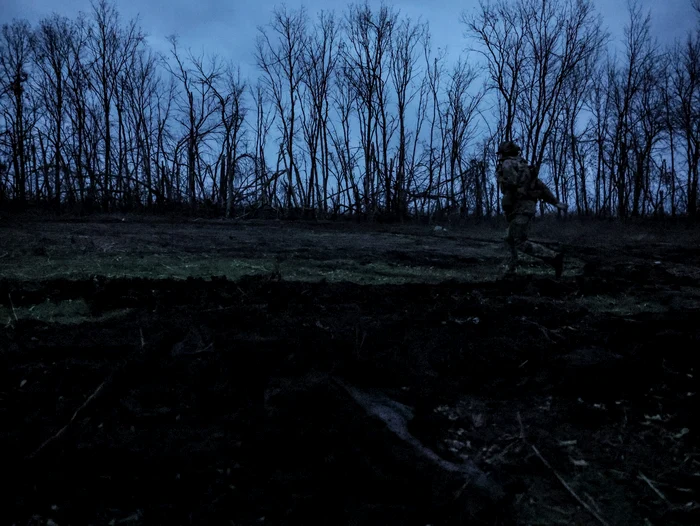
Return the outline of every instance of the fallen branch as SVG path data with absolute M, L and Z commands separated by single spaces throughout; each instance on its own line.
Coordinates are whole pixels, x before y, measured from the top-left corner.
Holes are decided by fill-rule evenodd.
M 560 341 L 564 340 L 565 338 L 561 336 L 554 333 L 549 329 L 538 323 L 528 319 L 523 316 L 520 320 L 525 323 L 533 326 L 540 330 L 540 331 L 547 340 L 552 343 L 555 343 L 555 339 L 552 336 L 552 334 L 555 334 L 556 339 Z
M 499 484 L 492 480 L 471 461 L 467 460 L 461 463 L 455 463 L 444 459 L 414 436 L 409 429 L 408 424 L 413 418 L 413 412 L 411 408 L 387 397 L 381 391 L 360 389 L 335 378 L 334 382 L 371 420 L 380 424 L 373 428 L 377 430 L 382 428 L 385 445 L 382 457 L 389 458 L 395 463 L 409 469 L 417 479 L 427 482 L 431 490 L 432 503 L 437 507 L 456 507 L 464 517 L 475 517 L 486 510 L 506 507 L 507 496 Z M 377 424 L 367 424 L 369 429 Z
M 64 426 L 55 434 L 49 438 L 27 458 L 32 459 L 35 457 L 50 444 L 58 439 L 65 434 L 69 427 L 87 407 L 99 394 L 103 390 L 109 379 L 102 382 L 80 407 L 76 410 L 68 423 Z
M 520 434 L 519 438 L 524 440 L 525 438 L 524 426 L 521 417 L 519 410 L 517 413 L 517 417 L 519 424 L 520 430 Z
M 159 349 L 170 349 L 172 343 L 177 337 L 177 332 L 173 331 L 166 339 L 167 341 L 155 347 L 148 346 L 140 328 L 139 332 L 140 345 L 118 366 L 105 378 L 85 401 L 73 414 L 69 422 L 56 433 L 43 442 L 36 450 L 27 457 L 28 460 L 34 459 L 50 445 L 54 443 L 64 436 L 77 419 L 83 415 L 95 402 L 98 398 L 104 397 L 106 392 L 114 391 L 114 385 L 124 378 L 130 378 L 132 372 L 137 370 L 142 372 L 150 363 L 154 363 L 158 355 L 153 352 Z
M 653 483 L 653 482 L 640 471 L 638 479 L 639 478 L 645 482 L 660 498 L 668 504 L 673 505 L 666 497 Z
M 580 497 L 554 468 L 550 464 L 534 445 L 530 445 L 532 449 L 538 457 L 555 476 L 565 488 L 575 499 L 583 507 L 604 526 L 610 526 L 608 522 L 602 517 L 589 505 L 580 498 Z
M 13 302 L 11 298 L 11 294 L 9 293 L 8 292 L 8 296 L 11 308 L 14 318 L 17 323 L 18 319 Z

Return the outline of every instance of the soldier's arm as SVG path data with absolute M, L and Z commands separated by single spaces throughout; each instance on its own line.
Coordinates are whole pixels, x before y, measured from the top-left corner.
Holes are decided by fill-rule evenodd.
M 535 189 L 539 199 L 556 207 L 559 203 L 559 201 L 549 188 L 540 179 L 536 179 L 534 183 Z
M 565 203 L 557 199 L 556 197 L 551 191 L 541 180 L 537 179 L 535 182 L 535 192 L 537 195 L 537 199 L 541 200 L 545 202 L 554 206 L 560 210 L 566 212 L 568 211 L 568 205 Z

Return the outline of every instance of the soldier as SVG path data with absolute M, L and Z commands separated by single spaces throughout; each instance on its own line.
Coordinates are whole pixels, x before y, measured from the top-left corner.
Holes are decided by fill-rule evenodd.
M 554 268 L 556 277 L 560 278 L 563 268 L 563 255 L 527 239 L 530 222 L 535 213 L 537 200 L 541 200 L 566 212 L 568 206 L 556 198 L 550 190 L 537 176 L 536 168 L 528 164 L 520 155 L 521 149 L 517 144 L 509 141 L 501 144 L 498 149 L 499 159 L 496 172 L 500 190 L 503 195 L 502 206 L 509 224 L 506 240 L 510 253 L 507 269 L 508 274 L 514 273 L 517 267 L 518 257 L 518 252 L 522 252 L 545 261 Z

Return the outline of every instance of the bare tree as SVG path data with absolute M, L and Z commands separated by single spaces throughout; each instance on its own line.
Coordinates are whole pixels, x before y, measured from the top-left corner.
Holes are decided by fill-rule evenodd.
M 568 80 L 565 87 L 562 120 L 562 125 L 565 131 L 564 136 L 566 143 L 565 155 L 569 158 L 566 164 L 570 168 L 574 188 L 576 210 L 579 214 L 586 215 L 590 214 L 590 204 L 588 190 L 589 183 L 587 175 L 589 171 L 590 144 L 592 144 L 588 139 L 591 130 L 590 121 L 586 122 L 581 117 L 594 86 L 594 76 L 599 59 L 597 55 L 591 55 L 588 60 L 582 62 Z M 579 130 L 579 123 L 586 123 L 586 128 Z
M 255 200 L 262 206 L 272 206 L 276 191 L 275 187 L 277 179 L 268 177 L 269 172 L 266 161 L 266 149 L 269 132 L 274 122 L 275 116 L 274 112 L 266 112 L 266 88 L 260 81 L 251 90 L 251 94 L 254 102 L 256 114 L 255 124 L 253 126 L 254 138 L 254 149 L 253 154 L 255 162 L 254 173 L 254 190 Z
M 112 198 L 111 194 L 114 183 L 112 169 L 113 156 L 112 121 L 115 98 L 120 87 L 119 78 L 135 52 L 143 42 L 143 36 L 136 20 L 131 20 L 122 28 L 119 14 L 115 5 L 110 4 L 105 0 L 98 0 L 93 6 L 93 24 L 90 28 L 90 37 L 87 41 L 92 57 L 89 69 L 91 73 L 90 83 L 101 105 L 103 133 L 104 157 L 103 161 L 104 173 L 101 182 L 103 193 L 103 206 L 109 207 Z M 118 156 L 123 154 L 119 151 Z
M 676 46 L 672 55 L 673 73 L 671 77 L 673 84 L 673 99 L 671 112 L 674 116 L 672 124 L 678 131 L 683 143 L 684 160 L 687 168 L 686 185 L 686 211 L 692 218 L 698 215 L 698 182 L 700 165 L 700 96 L 700 29 L 693 33 L 689 34 L 684 42 Z
M 338 186 L 338 197 L 333 210 L 337 215 L 343 206 L 352 214 L 360 215 L 362 205 L 359 186 L 355 176 L 355 169 L 358 163 L 357 158 L 357 151 L 352 145 L 352 114 L 355 108 L 354 91 L 346 74 L 336 76 L 335 89 L 332 96 L 333 106 L 336 110 L 335 118 L 330 121 L 329 133 L 333 148 L 333 152 L 330 157 Z
M 356 107 L 360 124 L 360 132 L 364 158 L 364 171 L 362 184 L 364 212 L 371 217 L 378 208 L 378 184 L 383 177 L 386 202 L 391 201 L 391 182 L 388 163 L 388 145 L 392 129 L 387 114 L 387 90 L 388 74 L 392 36 L 398 15 L 388 7 L 382 5 L 376 14 L 368 4 L 350 5 L 346 15 L 347 45 L 343 46 L 342 59 L 343 72 L 357 99 Z
M 298 107 L 300 95 L 300 85 L 303 79 L 304 51 L 307 45 L 307 17 L 304 8 L 290 12 L 284 7 L 274 9 L 273 18 L 267 31 L 263 28 L 259 28 L 259 34 L 256 44 L 256 62 L 263 72 L 265 85 L 280 117 L 285 167 L 287 174 L 286 203 L 287 208 L 300 206 L 294 192 L 294 175 L 299 189 L 303 193 L 303 187 L 294 151 Z
M 156 153 L 159 127 L 158 118 L 159 93 L 161 89 L 161 81 L 157 72 L 158 59 L 153 53 L 145 50 L 139 50 L 133 56 L 123 83 L 123 97 L 130 129 L 129 148 L 133 159 L 131 168 L 134 174 L 130 181 L 135 184 L 135 193 L 139 204 L 141 204 L 141 186 L 145 191 L 145 205 L 149 209 L 153 206 L 154 198 L 158 193 L 154 179 L 154 163 L 157 171 L 158 162 Z
M 447 88 L 445 109 L 446 135 L 446 144 L 448 163 L 449 199 L 451 207 L 458 204 L 466 213 L 467 205 L 467 194 L 469 190 L 473 189 L 482 168 L 472 163 L 468 170 L 468 163 L 466 157 L 466 149 L 475 132 L 474 122 L 482 96 L 481 92 L 470 92 L 477 77 L 477 72 L 464 61 L 459 59 L 450 73 Z M 456 191 L 459 184 L 459 197 Z
M 504 140 L 513 140 L 516 115 L 519 107 L 522 84 L 521 76 L 525 75 L 529 60 L 525 30 L 522 18 L 523 11 L 517 1 L 499 0 L 493 3 L 480 0 L 481 11 L 472 17 L 463 12 L 461 19 L 467 28 L 467 35 L 475 37 L 480 46 L 474 50 L 481 54 L 486 62 L 488 74 L 488 87 L 497 91 L 503 104 L 503 110 L 501 115 Z
M 30 133 L 26 117 L 27 101 L 27 83 L 29 79 L 29 69 L 31 58 L 31 29 L 29 23 L 24 20 L 17 20 L 10 24 L 6 24 L 2 26 L 0 45 L 0 92 L 2 96 L 9 98 L 9 105 L 3 109 L 3 115 L 8 128 L 7 132 L 10 141 L 13 171 L 14 175 L 15 196 L 21 203 L 26 200 L 28 161 L 27 149 Z
M 409 214 L 490 213 L 498 208 L 493 172 L 496 145 L 503 140 L 518 140 L 532 164 L 553 182 L 558 197 L 572 200 L 579 214 L 620 215 L 661 214 L 669 202 L 671 214 L 698 215 L 700 167 L 700 28 L 666 51 L 652 39 L 651 20 L 638 0 L 630 0 L 622 51 L 601 64 L 606 37 L 591 0 L 482 0 L 474 16 L 461 15 L 474 53 L 451 58 L 444 49 L 431 50 L 427 24 L 413 21 L 387 5 L 354 4 L 339 18 L 325 11 L 310 19 L 304 9 L 275 8 L 270 24 L 259 29 L 255 57 L 261 75 L 251 82 L 242 78 L 236 66 L 182 49 L 172 36 L 170 55 L 160 60 L 146 45 L 136 19 L 124 21 L 110 0 L 94 0 L 91 12 L 71 20 L 58 16 L 47 17 L 33 27 L 23 20 L 3 25 L 0 37 L 0 199 L 48 201 L 51 206 L 158 207 L 184 200 L 192 208 L 212 202 L 223 215 L 232 216 L 240 203 L 370 218 L 384 212 L 402 218 Z
M 612 118 L 610 108 L 611 100 L 607 93 L 608 82 L 607 67 L 599 65 L 594 69 L 592 86 L 585 99 L 585 107 L 590 116 L 588 126 L 588 138 L 595 146 L 596 167 L 595 171 L 594 190 L 595 214 L 599 216 L 612 214 L 611 201 L 608 191 L 609 186 L 607 182 L 609 171 L 609 139 Z
M 629 22 L 625 29 L 625 47 L 624 62 L 618 66 L 613 60 L 608 68 L 608 95 L 611 99 L 610 108 L 612 119 L 610 154 L 610 195 L 615 193 L 617 200 L 617 214 L 621 217 L 626 216 L 630 206 L 630 198 L 633 193 L 631 168 L 633 148 L 633 136 L 639 114 L 636 110 L 646 82 L 653 78 L 652 70 L 657 57 L 655 46 L 650 37 L 650 14 L 643 15 L 641 6 L 635 1 L 629 4 Z
M 396 100 L 399 136 L 398 141 L 398 158 L 396 164 L 396 174 L 393 192 L 393 201 L 387 202 L 387 212 L 394 212 L 397 216 L 402 218 L 407 215 L 407 164 L 410 141 L 417 141 L 417 136 L 412 136 L 407 130 L 406 121 L 408 108 L 412 103 L 420 88 L 415 86 L 414 82 L 417 74 L 417 66 L 420 56 L 418 52 L 420 43 L 425 41 L 427 34 L 427 26 L 422 23 L 414 23 L 408 18 L 403 18 L 398 24 L 394 33 L 394 41 L 391 50 L 391 75 L 396 95 Z
M 190 51 L 184 58 L 178 47 L 177 37 L 170 35 L 171 55 L 175 63 L 174 67 L 167 61 L 166 66 L 182 88 L 177 99 L 177 107 L 179 114 L 177 121 L 184 131 L 184 136 L 177 144 L 174 155 L 176 166 L 183 165 L 179 160 L 180 150 L 184 146 L 186 150 L 187 187 L 187 197 L 191 208 L 196 208 L 198 195 L 203 195 L 205 183 L 201 162 L 201 155 L 205 140 L 221 125 L 221 121 L 212 118 L 221 107 L 213 86 L 221 74 L 219 63 L 214 58 L 206 65 L 202 56 L 196 57 Z
M 86 173 L 85 166 L 88 158 L 87 147 L 87 136 L 89 81 L 89 73 L 87 67 L 87 56 L 88 24 L 86 19 L 82 14 L 72 23 L 72 36 L 70 40 L 69 61 L 67 68 L 66 88 L 67 116 L 70 125 L 71 133 L 67 140 L 67 149 L 71 160 L 72 178 L 69 182 L 68 191 L 68 203 L 86 205 L 88 190 L 86 184 Z M 91 188 L 95 183 L 94 178 L 91 183 Z
M 657 55 L 657 59 L 653 61 L 645 73 L 641 83 L 639 96 L 634 107 L 635 117 L 635 125 L 632 136 L 633 167 L 632 172 L 632 198 L 631 215 L 636 216 L 645 215 L 649 210 L 653 200 L 652 173 L 656 173 L 653 155 L 661 139 L 664 128 L 664 115 L 661 76 L 663 70 L 661 57 Z
M 676 165 L 676 138 L 677 128 L 675 108 L 675 92 L 673 86 L 674 82 L 673 77 L 673 57 L 675 53 L 667 54 L 663 66 L 661 94 L 663 99 L 664 123 L 666 134 L 666 138 L 670 160 L 670 168 L 665 161 L 662 161 L 661 172 L 661 182 L 662 190 L 666 191 L 666 195 L 670 205 L 670 210 L 672 217 L 675 217 L 677 212 L 677 201 L 676 192 L 677 188 Z M 661 206 L 664 207 L 664 201 L 662 200 Z
M 606 36 L 601 29 L 601 21 L 590 0 L 498 0 L 492 3 L 482 3 L 480 12 L 473 16 L 463 15 L 462 19 L 467 27 L 467 34 L 475 37 L 480 45 L 475 49 L 484 57 L 489 74 L 489 87 L 497 93 L 501 110 L 500 126 L 505 140 L 518 139 L 523 145 L 525 153 L 538 172 L 543 163 L 553 135 L 563 139 L 566 135 L 555 130 L 565 122 L 561 118 L 567 103 L 567 90 L 584 64 L 592 62 L 605 42 Z M 574 119 L 579 108 L 568 108 Z
M 71 22 L 66 18 L 56 15 L 41 21 L 38 29 L 33 36 L 34 61 L 37 66 L 39 73 L 38 85 L 41 96 L 43 107 L 49 121 L 47 128 L 47 140 L 53 144 L 54 190 L 55 207 L 59 209 L 61 205 L 61 173 L 66 169 L 63 158 L 64 125 L 67 94 L 67 79 L 69 74 L 70 58 L 73 35 L 73 28 Z
M 418 88 L 418 99 L 413 116 L 415 124 L 410 155 L 407 160 L 407 165 L 405 171 L 406 178 L 405 187 L 406 198 L 402 206 L 406 206 L 406 212 L 409 213 L 409 198 L 412 197 L 412 210 L 417 213 L 418 211 L 418 189 L 421 185 L 420 181 L 425 170 L 420 161 L 420 156 L 419 147 L 422 143 L 421 138 L 425 124 L 427 120 L 427 112 L 431 102 L 432 98 L 431 84 L 429 80 L 430 76 L 427 73 L 426 68 L 422 68 L 422 73 Z M 422 47 L 426 58 L 429 50 L 430 35 L 427 27 L 422 40 Z
M 337 62 L 337 48 L 336 35 L 338 31 L 338 25 L 334 16 L 322 11 L 315 25 L 313 34 L 306 40 L 307 46 L 304 53 L 303 83 L 306 89 L 301 105 L 302 125 L 309 155 L 310 167 L 305 207 L 317 207 L 323 214 L 327 212 L 329 181 L 329 168 L 328 145 L 329 99 L 333 76 Z M 322 180 L 319 186 L 319 171 Z
M 574 0 L 558 3 L 552 1 L 538 2 L 534 0 L 526 0 L 521 15 L 524 25 L 530 68 L 523 80 L 523 95 L 528 102 L 522 106 L 522 122 L 523 138 L 526 147 L 531 153 L 531 163 L 539 167 L 543 161 L 547 140 L 557 124 L 565 103 L 566 88 L 570 79 L 575 78 L 580 68 L 597 55 L 606 37 L 601 30 L 601 18 L 596 15 L 592 2 Z
M 221 121 L 223 128 L 223 138 L 221 152 L 219 158 L 220 164 L 219 171 L 220 175 L 219 184 L 219 204 L 222 205 L 225 201 L 226 217 L 230 217 L 232 212 L 234 196 L 234 181 L 237 168 L 243 135 L 243 126 L 247 111 L 243 102 L 243 97 L 246 90 L 246 84 L 241 79 L 239 70 L 229 66 L 225 73 L 225 84 L 222 90 L 213 85 L 212 89 L 219 102 L 220 108 Z
M 430 108 L 425 110 L 428 114 L 429 130 L 426 144 L 424 145 L 421 162 L 426 168 L 427 176 L 417 193 L 422 199 L 422 203 L 415 205 L 431 216 L 434 208 L 441 209 L 440 191 L 446 151 L 445 146 L 446 142 L 447 126 L 444 120 L 444 113 L 441 107 L 442 80 L 445 75 L 445 67 L 446 53 L 438 49 L 437 56 L 432 56 L 429 38 L 424 45 L 424 55 L 426 63 L 425 74 L 425 81 L 429 99 L 428 104 Z

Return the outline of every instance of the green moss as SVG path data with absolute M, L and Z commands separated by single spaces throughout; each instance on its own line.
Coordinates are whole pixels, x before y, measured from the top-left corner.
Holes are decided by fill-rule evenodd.
M 365 264 L 351 259 L 320 260 L 290 258 L 280 263 L 278 268 L 273 259 L 238 259 L 190 255 L 181 256 L 165 255 L 151 255 L 142 257 L 125 256 L 121 257 L 80 257 L 72 259 L 54 259 L 26 258 L 9 265 L 0 266 L 0 272 L 5 278 L 26 281 L 62 278 L 71 279 L 87 279 L 95 275 L 110 277 L 132 277 L 156 279 L 185 279 L 189 277 L 208 278 L 212 276 L 225 276 L 230 280 L 236 280 L 247 275 L 267 275 L 279 268 L 283 279 L 291 281 L 346 281 L 369 284 L 415 283 L 419 282 L 434 283 L 452 279 L 462 281 L 479 281 L 493 278 L 500 272 L 497 265 L 466 266 L 462 268 L 444 269 L 426 266 L 416 266 L 390 263 L 378 261 Z
M 474 278 L 461 269 L 439 269 L 431 267 L 389 264 L 384 262 L 374 262 L 365 264 L 352 260 L 339 259 L 328 261 L 302 260 L 290 260 L 280 264 L 280 269 L 283 279 L 294 281 L 318 281 L 324 279 L 330 282 L 352 282 L 364 284 L 435 283 L 451 279 L 462 280 L 470 280 Z
M 171 256 L 150 255 L 142 257 L 127 256 L 119 257 L 79 257 L 68 259 L 45 259 L 29 258 L 0 266 L 0 273 L 5 278 L 23 280 L 43 280 L 60 278 L 75 279 L 87 279 L 95 275 L 110 277 L 132 277 L 156 279 L 184 279 L 188 277 L 205 277 L 226 275 L 230 279 L 236 279 L 247 274 L 263 274 L 273 272 L 273 261 L 260 259 L 233 259 L 200 257 L 191 255 L 175 257 Z
M 614 296 L 599 295 L 583 297 L 577 300 L 579 304 L 591 311 L 597 313 L 602 313 L 626 316 L 647 312 L 666 312 L 668 308 L 661 304 L 648 298 L 642 298 L 631 296 L 620 295 Z
M 109 312 L 96 317 L 92 316 L 88 304 L 82 299 L 55 302 L 47 301 L 36 305 L 17 307 L 13 308 L 0 306 L 0 319 L 4 323 L 12 323 L 15 319 L 22 320 L 37 320 L 49 323 L 68 324 L 79 324 L 92 321 L 105 321 L 122 317 L 129 313 L 132 309 L 121 309 Z

